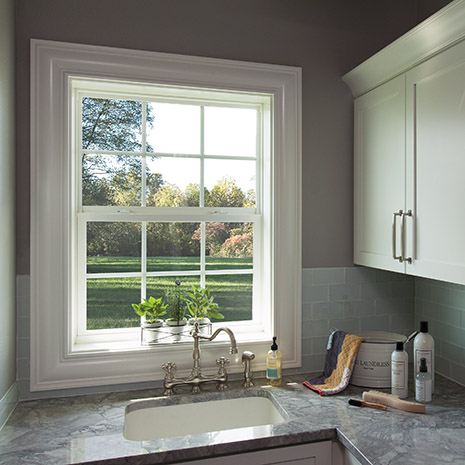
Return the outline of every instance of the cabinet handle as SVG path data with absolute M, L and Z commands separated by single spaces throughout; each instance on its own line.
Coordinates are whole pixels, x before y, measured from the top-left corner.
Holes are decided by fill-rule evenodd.
M 406 216 L 411 217 L 413 216 L 411 210 L 406 211 L 408 212 L 404 212 L 402 213 L 401 226 L 401 256 L 402 260 L 400 261 L 405 261 L 410 264 L 412 263 L 412 258 L 410 257 L 405 258 L 405 218 Z
M 392 235 L 392 248 L 393 258 L 401 263 L 403 262 L 403 257 L 402 252 L 401 250 L 401 255 L 397 256 L 396 253 L 396 222 L 397 216 L 403 217 L 403 210 L 399 210 L 398 212 L 394 212 L 393 216 Z M 401 241 L 401 247 L 403 242 L 404 241 Z

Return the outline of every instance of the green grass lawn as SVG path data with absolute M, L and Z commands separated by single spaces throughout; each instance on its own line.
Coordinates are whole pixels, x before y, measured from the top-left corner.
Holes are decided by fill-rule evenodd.
M 87 329 L 100 329 L 130 327 L 138 327 L 141 319 L 134 313 L 131 304 L 140 302 L 140 291 L 141 283 L 140 278 L 100 278 L 87 280 Z M 236 321 L 252 319 L 252 275 L 238 275 L 207 276 L 206 283 L 219 306 L 219 310 L 225 317 L 224 321 Z M 88 257 L 88 273 L 104 273 L 140 271 L 140 258 L 128 257 Z M 163 297 L 168 289 L 175 287 L 174 281 L 179 278 L 183 292 L 187 293 L 193 284 L 199 285 L 199 277 L 147 277 L 147 296 Z M 178 257 L 174 258 L 158 257 L 150 257 L 148 261 L 148 271 L 176 271 L 199 270 L 199 261 L 194 257 Z M 252 260 L 241 258 L 227 258 L 207 257 L 207 269 L 247 269 L 252 267 Z

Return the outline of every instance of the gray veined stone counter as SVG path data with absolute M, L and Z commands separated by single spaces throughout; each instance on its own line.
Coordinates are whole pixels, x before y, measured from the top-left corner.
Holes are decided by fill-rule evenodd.
M 130 464 L 144 465 L 186 460 L 258 449 L 338 438 L 363 464 L 380 465 L 435 465 L 444 464 L 465 465 L 465 388 L 438 376 L 434 401 L 428 405 L 426 414 L 412 414 L 390 408 L 385 412 L 372 409 L 349 406 L 346 400 L 351 396 L 360 396 L 362 389 L 352 386 L 338 396 L 320 397 L 300 384 L 305 378 L 297 374 L 285 379 L 281 388 L 266 388 L 289 416 L 286 422 L 266 427 L 253 427 L 152 441 L 136 442 L 125 440 L 122 435 L 125 407 L 131 399 L 154 397 L 162 392 L 158 389 L 132 392 L 21 402 L 0 434 L 0 465 L 58 465 L 86 463 L 111 465 Z M 231 391 L 224 396 L 246 396 L 248 391 L 240 388 L 240 382 L 233 382 Z M 187 393 L 174 396 L 175 402 L 184 402 L 191 397 Z M 254 389 L 261 389 L 259 379 Z M 207 398 L 209 393 L 195 395 L 200 396 Z

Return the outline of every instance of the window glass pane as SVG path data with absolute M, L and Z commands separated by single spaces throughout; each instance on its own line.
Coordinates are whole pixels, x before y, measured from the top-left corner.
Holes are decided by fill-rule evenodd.
M 219 269 L 248 269 L 253 268 L 253 223 L 224 223 L 213 222 L 205 224 L 206 238 L 206 270 Z
M 89 150 L 109 150 L 128 151 L 132 152 L 136 151 L 141 152 L 142 102 L 126 100 L 106 99 L 84 97 L 82 100 L 82 148 Z M 150 118 L 148 118 L 148 125 L 150 125 Z
M 243 321 L 252 319 L 252 298 L 253 278 L 252 274 L 246 274 L 242 275 L 228 275 L 206 276 L 206 286 L 210 289 L 210 293 L 214 298 L 214 302 L 218 303 L 218 311 L 224 315 L 224 321 Z
M 105 222 L 87 222 L 87 273 L 141 272 L 141 223 Z
M 200 235 L 196 236 L 196 232 L 199 228 L 199 223 L 172 223 L 164 222 L 162 223 L 147 223 L 147 271 L 157 271 L 200 270 Z
M 142 165 L 140 156 L 125 156 L 84 154 L 82 157 L 82 204 L 85 206 L 141 206 L 141 173 Z
M 147 126 L 147 152 L 158 153 L 187 154 L 200 154 L 200 106 L 178 104 L 149 102 L 147 105 L 147 115 L 153 117 L 153 122 Z
M 200 160 L 198 159 L 177 157 L 173 158 L 150 156 L 146 157 L 147 167 L 147 206 L 169 207 L 188 206 L 200 206 Z
M 205 122 L 205 154 L 210 155 L 217 155 L 244 156 L 255 157 L 257 149 L 256 146 L 256 136 L 257 112 L 255 109 L 212 107 L 207 106 L 205 110 L 204 118 Z
M 205 197 L 205 206 L 218 207 L 254 207 L 256 202 L 255 197 L 255 187 L 256 165 L 255 161 L 238 161 L 205 159 L 205 186 L 207 190 Z
M 146 294 L 148 299 L 151 296 L 158 299 L 158 298 L 162 297 L 166 304 L 167 301 L 166 294 L 169 292 L 175 291 L 177 287 L 175 283 L 176 279 L 180 281 L 179 289 L 180 295 L 187 297 L 187 293 L 191 291 L 192 285 L 199 286 L 200 282 L 200 276 L 176 276 L 170 277 L 164 276 L 162 277 L 147 277 L 146 286 Z M 166 319 L 171 316 L 168 314 L 162 318 Z M 186 317 L 190 317 L 189 316 L 186 311 Z
M 98 279 L 87 279 L 87 330 L 98 329 L 124 328 L 140 326 L 140 318 L 134 311 L 131 304 L 140 302 L 141 298 L 141 278 L 100 278 Z

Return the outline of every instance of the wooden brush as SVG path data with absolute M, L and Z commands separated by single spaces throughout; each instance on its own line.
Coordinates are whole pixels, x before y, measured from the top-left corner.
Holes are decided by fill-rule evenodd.
M 377 403 L 392 407 L 401 410 L 409 412 L 418 413 L 425 413 L 425 405 L 419 403 L 408 401 L 402 400 L 396 395 L 371 390 L 369 391 L 363 392 L 362 396 L 364 401 Z
M 352 398 L 350 398 L 348 402 L 351 405 L 362 407 L 367 407 L 376 409 L 381 410 L 387 410 L 387 406 L 377 403 L 368 402 L 363 400 Z

